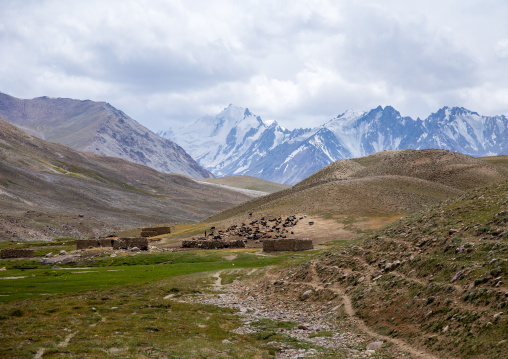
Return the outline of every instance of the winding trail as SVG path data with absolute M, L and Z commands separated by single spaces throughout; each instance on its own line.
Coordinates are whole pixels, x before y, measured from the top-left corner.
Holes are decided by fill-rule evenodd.
M 440 358 L 430 353 L 412 346 L 400 339 L 387 336 L 377 333 L 367 326 L 364 321 L 357 316 L 352 304 L 351 299 L 342 289 L 336 286 L 327 286 L 326 288 L 318 284 L 317 273 L 314 264 L 311 268 L 312 280 L 311 282 L 290 282 L 288 283 L 299 285 L 312 287 L 315 290 L 329 290 L 339 295 L 341 298 L 344 305 L 344 310 L 352 322 L 359 328 L 371 336 L 382 340 L 386 342 L 390 342 L 397 346 L 401 349 L 413 355 L 418 358 L 425 359 L 440 359 Z
M 79 331 L 75 331 L 77 332 L 70 333 L 67 335 L 63 341 L 57 344 L 58 349 L 59 348 L 63 348 L 67 347 L 70 341 Z M 42 359 L 44 354 L 46 350 L 46 348 L 40 348 L 37 352 L 34 357 L 34 359 Z M 95 323 L 88 326 L 90 327 L 94 327 L 98 324 L 103 322 L 107 319 L 101 315 L 97 313 L 97 315 L 102 319 L 97 323 Z

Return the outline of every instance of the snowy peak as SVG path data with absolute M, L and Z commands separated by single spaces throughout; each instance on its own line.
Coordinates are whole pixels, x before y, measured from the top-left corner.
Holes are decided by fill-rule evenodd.
M 469 155 L 476 156 L 481 156 L 501 154 L 503 150 L 508 142 L 508 119 L 504 116 L 487 117 L 460 107 L 445 107 L 432 114 L 424 121 L 425 132 L 431 134 L 422 142 L 422 146 L 450 149 Z
M 375 152 L 386 150 L 435 148 L 451 150 L 474 156 L 501 154 L 508 150 L 508 121 L 505 116 L 485 117 L 461 107 L 444 107 L 424 120 L 403 116 L 392 106 L 379 106 L 369 111 L 346 111 L 317 128 L 286 130 L 274 122 L 269 125 L 248 109 L 230 105 L 217 115 L 202 118 L 193 125 L 176 132 L 173 140 L 179 143 L 204 166 L 216 175 L 223 176 L 237 174 L 249 175 L 281 183 L 294 184 L 327 165 L 340 159 L 365 156 Z

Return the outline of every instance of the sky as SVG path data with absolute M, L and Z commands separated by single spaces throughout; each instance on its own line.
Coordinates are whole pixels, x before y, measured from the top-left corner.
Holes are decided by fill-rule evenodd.
M 508 115 L 508 1 L 504 0 L 305 0 L 230 0 L 0 0 L 0 92 L 20 98 L 45 96 L 106 101 L 155 132 L 187 125 L 204 115 L 215 115 L 230 104 L 248 108 L 268 122 L 275 120 L 286 128 L 317 126 L 347 110 L 367 110 L 380 106 L 392 106 L 406 116 L 425 118 L 443 106 L 460 106 L 484 115 Z

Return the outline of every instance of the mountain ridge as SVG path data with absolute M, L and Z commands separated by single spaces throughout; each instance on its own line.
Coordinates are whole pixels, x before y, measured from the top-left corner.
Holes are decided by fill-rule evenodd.
M 184 149 L 168 139 L 163 139 L 128 116 L 123 112 L 104 102 L 84 101 L 65 98 L 50 98 L 45 96 L 32 99 L 19 99 L 0 92 L 0 116 L 31 134 L 48 141 L 60 143 L 77 150 L 92 152 L 101 155 L 117 157 L 145 165 L 166 173 L 178 173 L 197 178 L 205 178 L 214 177 L 211 173 L 203 168 L 186 153 Z
M 179 143 L 205 167 L 217 176 L 248 175 L 285 184 L 295 184 L 327 165 L 341 159 L 359 157 L 386 150 L 438 148 L 462 153 L 472 156 L 500 155 L 508 152 L 508 118 L 504 116 L 482 116 L 477 113 L 461 107 L 445 107 L 430 115 L 424 120 L 403 116 L 391 106 L 380 106 L 369 111 L 347 111 L 340 115 L 315 128 L 299 128 L 292 130 L 284 129 L 274 121 L 270 126 L 249 110 L 231 105 L 215 116 L 205 116 L 200 118 L 199 127 L 194 124 L 167 132 L 158 132 L 162 136 L 169 137 Z M 222 137 L 214 135 L 210 128 L 210 123 L 221 123 Z M 264 125 L 248 128 L 248 121 L 244 121 L 248 116 L 255 118 Z M 240 126 L 245 136 L 241 139 L 237 134 Z M 242 114 L 234 120 L 230 119 L 232 113 Z M 226 122 L 232 125 L 225 128 Z
M 63 145 L 42 140 L 23 131 L 7 121 L 0 118 L 0 240 L 50 239 L 61 236 L 81 237 L 102 235 L 122 229 L 153 224 L 201 220 L 224 209 L 253 197 L 236 190 L 214 187 L 197 181 L 185 175 L 161 173 L 149 167 L 115 157 L 109 157 L 72 149 Z

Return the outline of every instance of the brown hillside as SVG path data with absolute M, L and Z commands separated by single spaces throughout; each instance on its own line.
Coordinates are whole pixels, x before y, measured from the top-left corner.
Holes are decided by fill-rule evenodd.
M 492 165 L 494 165 L 506 168 L 508 169 L 508 155 L 503 155 L 499 156 L 495 156 L 483 157 L 478 158 Z
M 239 192 L 198 183 L 187 176 L 160 173 L 148 167 L 120 159 L 76 151 L 62 145 L 43 141 L 20 130 L 4 120 L 0 120 L 0 239 L 6 240 L 35 239 L 45 239 L 57 236 L 86 236 L 102 234 L 121 228 L 141 226 L 148 224 L 199 220 L 251 198 Z
M 314 215 L 341 215 L 378 216 L 398 214 L 404 214 L 462 193 L 467 190 L 498 182 L 508 178 L 508 171 L 497 166 L 493 166 L 478 159 L 445 150 L 402 150 L 398 151 L 386 151 L 359 158 L 338 161 L 326 167 L 289 189 L 247 202 L 239 206 L 213 217 L 212 220 L 219 220 L 235 216 L 244 216 L 248 213 L 254 213 L 270 215 L 283 215 L 295 213 Z

